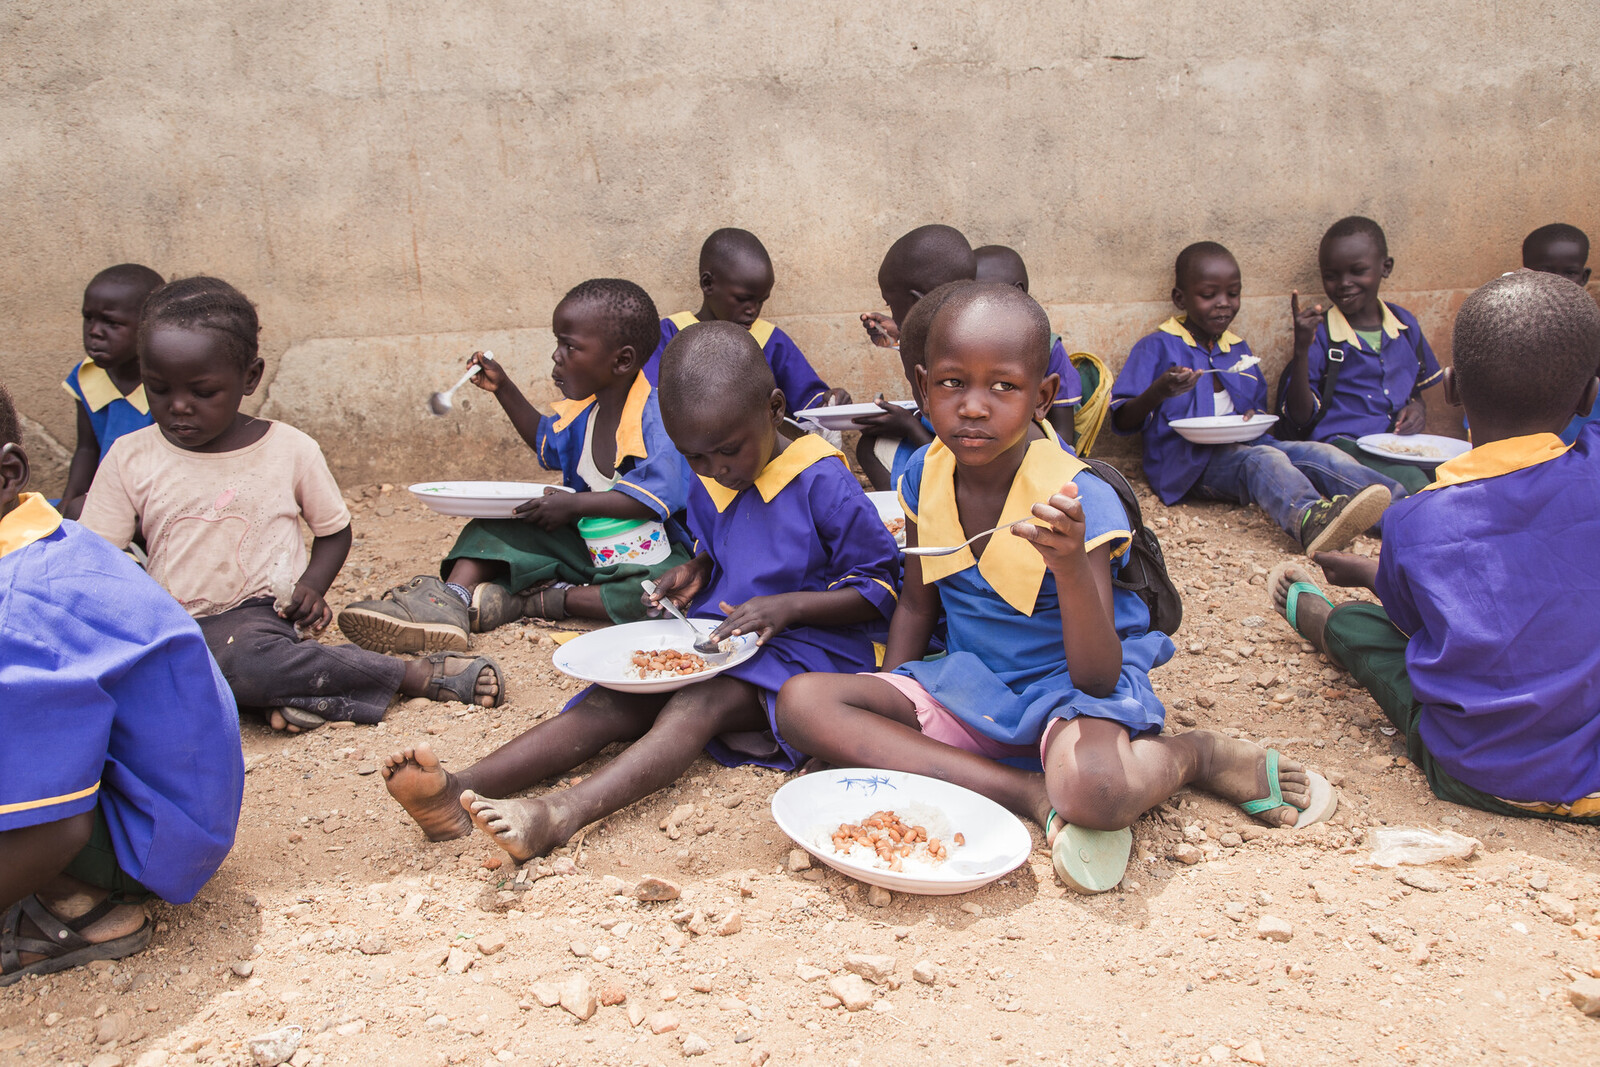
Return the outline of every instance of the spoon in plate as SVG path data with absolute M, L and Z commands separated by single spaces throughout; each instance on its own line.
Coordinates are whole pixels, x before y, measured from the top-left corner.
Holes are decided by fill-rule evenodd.
M 484 351 L 479 355 L 482 362 L 473 364 L 448 390 L 434 393 L 428 399 L 427 406 L 431 414 L 442 417 L 450 413 L 453 408 L 453 395 L 474 376 L 482 371 L 482 363 L 494 361 L 492 352 Z
M 725 657 L 730 654 L 721 650 L 720 643 L 707 636 L 702 636 L 702 631 L 691 622 L 676 605 L 669 596 L 661 596 L 654 602 L 665 609 L 669 614 L 689 628 L 696 638 L 693 647 L 695 652 L 708 658 L 713 655 Z M 648 595 L 653 597 L 657 595 L 658 587 L 653 581 L 648 579 L 641 582 L 641 588 Z

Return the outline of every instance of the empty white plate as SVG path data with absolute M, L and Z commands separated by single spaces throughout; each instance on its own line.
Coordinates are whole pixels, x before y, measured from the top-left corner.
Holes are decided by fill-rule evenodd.
M 463 481 L 440 481 L 410 485 L 408 489 L 419 501 L 432 510 L 447 515 L 474 518 L 505 519 L 514 517 L 515 508 L 530 500 L 551 492 L 575 492 L 566 486 L 555 484 L 519 482 Z
M 809 420 L 830 431 L 839 431 L 860 429 L 862 425 L 855 420 L 865 416 L 882 414 L 884 410 L 875 403 L 855 403 L 806 409 L 796 412 L 796 418 Z M 916 408 L 915 400 L 889 401 L 889 403 L 911 410 Z
M 1277 416 L 1259 413 L 1251 416 L 1231 415 L 1187 418 L 1170 421 L 1171 427 L 1187 440 L 1199 444 L 1244 443 L 1255 439 L 1266 433 L 1277 422 Z

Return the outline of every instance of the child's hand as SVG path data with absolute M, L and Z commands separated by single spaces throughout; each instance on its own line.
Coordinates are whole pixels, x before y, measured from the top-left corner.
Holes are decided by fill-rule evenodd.
M 1189 367 L 1174 366 L 1169 368 L 1152 383 L 1151 390 L 1162 401 L 1184 394 L 1194 389 L 1200 377 L 1199 371 Z
M 1426 425 L 1426 409 L 1422 400 L 1418 398 L 1412 400 L 1405 405 L 1398 414 L 1393 432 L 1399 435 L 1408 435 L 1424 432 Z
M 852 403 L 851 393 L 840 387 L 829 388 L 827 393 L 820 400 L 820 406 L 844 405 Z
M 1291 293 L 1291 311 L 1294 333 L 1294 347 L 1296 355 L 1307 352 L 1317 328 L 1321 321 L 1323 309 L 1320 304 L 1304 309 L 1300 307 L 1298 300 L 1298 290 Z
M 880 312 L 862 313 L 860 318 L 869 338 L 874 345 L 885 348 L 896 348 L 899 342 L 899 329 L 892 318 Z
M 1030 522 L 1017 522 L 1010 527 L 1013 534 L 1032 543 L 1053 571 L 1063 568 L 1075 558 L 1083 559 L 1086 524 L 1076 485 L 1069 482 L 1046 503 L 1035 503 L 1032 509 L 1033 516 L 1048 524 L 1045 528 Z
M 332 620 L 333 615 L 322 594 L 312 587 L 302 582 L 296 584 L 289 603 L 279 613 L 281 617 L 312 633 L 322 632 Z
M 481 389 L 495 394 L 509 379 L 505 370 L 497 360 L 484 360 L 482 351 L 478 351 L 469 356 L 468 366 L 476 365 L 480 368 L 479 372 L 470 379 L 471 383 Z
M 1378 564 L 1376 560 L 1346 552 L 1318 552 L 1313 557 L 1313 561 L 1321 568 L 1330 583 L 1344 587 L 1371 588 L 1376 577 Z
M 712 632 L 711 639 L 719 641 L 727 637 L 748 633 L 757 633 L 757 644 L 761 645 L 794 623 L 793 613 L 787 608 L 791 598 L 783 595 L 758 596 L 737 606 L 722 602 L 718 606 L 728 617 Z
M 928 435 L 915 411 L 886 401 L 881 392 L 874 401 L 883 412 L 859 417 L 854 420 L 860 427 L 863 436 L 898 437 L 916 442 Z
M 533 523 L 546 530 L 553 530 L 570 524 L 580 517 L 577 509 L 581 506 L 576 499 L 579 493 L 549 492 L 517 506 L 513 513 L 514 517 Z
M 656 579 L 656 595 L 643 594 L 641 600 L 653 617 L 663 613 L 658 602 L 663 598 L 671 599 L 680 609 L 685 609 L 705 586 L 709 570 L 709 558 L 697 557 L 667 571 Z

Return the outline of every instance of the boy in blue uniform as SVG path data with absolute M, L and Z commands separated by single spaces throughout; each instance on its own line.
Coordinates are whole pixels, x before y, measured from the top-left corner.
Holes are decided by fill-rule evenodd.
M 786 400 L 788 415 L 810 408 L 851 402 L 850 394 L 842 388 L 829 388 L 820 378 L 791 337 L 759 315 L 769 297 L 776 281 L 768 251 L 755 235 L 743 229 L 725 228 L 713 232 L 702 245 L 699 258 L 699 282 L 703 295 L 702 307 L 696 312 L 683 311 L 660 320 L 660 340 L 643 369 L 652 386 L 658 384 L 660 357 L 673 336 L 693 322 L 731 321 L 749 330 L 759 345 Z
M 973 284 L 955 291 L 936 312 L 919 377 L 938 436 L 900 480 L 908 545 L 955 545 L 994 526 L 999 531 L 949 555 L 907 558 L 903 597 L 891 623 L 883 674 L 796 676 L 780 693 L 777 724 L 790 743 L 829 763 L 928 774 L 972 789 L 1045 827 L 1061 877 L 1082 891 L 1104 891 L 1120 881 L 1131 843 L 1130 823 L 1184 785 L 1194 784 L 1239 803 L 1275 826 L 1327 816 L 1336 802 L 1325 782 L 1255 746 L 1206 731 L 1161 736 L 1164 712 L 1147 675 L 1175 651 L 1169 637 L 1149 630 L 1149 612 L 1138 595 L 1112 582 L 1132 537 L 1120 499 L 1083 462 L 1060 446 L 1044 417 L 1055 392 L 1046 377 L 1049 323 L 1041 307 L 1011 286 Z M 923 660 L 941 607 L 949 625 L 948 657 Z
M 1295 292 L 1290 299 L 1295 341 L 1288 372 L 1285 410 L 1290 420 L 1313 440 L 1328 442 L 1413 493 L 1430 481 L 1429 469 L 1415 464 L 1383 461 L 1362 451 L 1355 443 L 1360 436 L 1389 432 L 1406 435 L 1422 432 L 1427 424 L 1423 391 L 1441 381 L 1441 370 L 1414 314 L 1378 299 L 1380 286 L 1394 268 L 1382 228 L 1372 220 L 1354 215 L 1337 221 L 1324 235 L 1318 252 L 1324 290 L 1332 304 L 1324 316 L 1320 305 L 1302 310 Z
M 1052 332 L 1048 373 L 1056 375 L 1059 381 L 1057 395 L 1049 414 L 1049 420 L 1063 443 L 1070 447 L 1076 444 L 1075 412 L 1084 399 L 1081 380 L 1059 334 Z M 1029 292 L 1029 280 L 1025 262 L 1019 253 L 1006 245 L 987 245 L 975 248 L 976 280 L 1012 285 L 1025 293 Z
M 788 442 L 778 433 L 786 403 L 750 333 L 728 322 L 687 326 L 666 349 L 661 370 L 662 411 L 669 431 L 695 473 L 687 519 L 698 544 L 695 558 L 660 578 L 655 599 L 670 597 L 695 617 L 715 621 L 714 638 L 757 633 L 762 651 L 722 673 L 668 694 L 630 694 L 592 686 L 555 718 L 547 720 L 459 774 L 446 773 L 426 744 L 389 756 L 383 770 L 390 791 L 433 839 L 461 836 L 477 825 L 520 862 L 559 846 L 580 828 L 678 780 L 703 749 L 727 765 L 749 762 L 792 770 L 802 758 L 773 727 L 775 691 L 792 676 L 809 671 L 869 671 L 876 661 L 873 643 L 893 609 L 899 578 L 898 550 L 839 453 L 814 435 Z M 529 799 L 500 800 L 583 763 L 618 740 L 629 744 L 618 756 L 570 788 Z
M 9 396 L 0 388 L 0 643 L 0 901 L 0 987 L 29 974 L 44 974 L 137 952 L 149 942 L 153 927 L 144 904 L 153 894 L 178 904 L 190 901 L 215 871 L 231 849 L 241 805 L 244 772 L 235 704 L 196 624 L 131 561 L 94 534 L 63 518 L 38 494 L 23 493 L 29 470 Z
M 1332 605 L 1304 566 L 1282 566 L 1269 580 L 1276 608 L 1300 634 L 1361 681 L 1407 740 L 1409 757 L 1422 769 L 1436 797 L 1494 813 L 1600 823 L 1600 618 L 1593 609 L 1600 587 L 1592 556 L 1600 538 L 1600 432 L 1590 427 L 1569 447 L 1555 435 L 1575 415 L 1591 412 L 1600 384 L 1594 375 L 1600 346 L 1600 311 L 1586 292 L 1554 276 L 1525 270 L 1498 278 L 1468 296 L 1454 324 L 1454 367 L 1444 373 L 1446 397 L 1465 406 L 1473 428 L 1474 449 L 1441 465 L 1433 485 L 1390 508 L 1379 560 L 1335 553 L 1316 557 L 1333 584 L 1370 588 L 1382 602 Z
M 100 462 L 118 437 L 151 424 L 149 406 L 140 379 L 135 342 L 139 316 L 147 296 L 163 284 L 163 278 L 149 267 L 122 263 L 99 272 L 85 289 L 82 308 L 84 348 L 88 358 L 76 364 L 63 383 L 77 405 L 77 441 L 60 507 L 62 516 L 76 520 Z
M 662 424 L 655 390 L 641 370 L 642 355 L 655 343 L 656 307 L 643 288 L 621 279 L 593 279 L 572 289 L 553 312 L 554 350 L 552 378 L 567 400 L 556 402 L 553 415 L 543 415 L 530 404 L 499 362 L 470 357 L 482 369 L 471 381 L 493 395 L 545 470 L 559 470 L 570 493 L 551 492 L 516 507 L 517 518 L 469 521 L 440 567 L 440 577 L 421 575 L 377 600 L 352 603 L 339 614 L 340 629 L 355 643 L 377 651 L 467 650 L 470 632 L 487 632 L 523 617 L 558 620 L 568 616 L 622 622 L 643 618 L 640 585 L 688 559 L 680 518 L 685 502 L 687 471 Z M 672 547 L 663 560 L 596 564 L 576 527 L 584 518 L 610 518 L 652 524 Z
M 1258 365 L 1230 369 L 1253 358 L 1248 345 L 1228 328 L 1238 312 L 1242 277 L 1236 260 L 1221 244 L 1201 241 L 1184 248 L 1176 262 L 1172 301 L 1181 313 L 1135 344 L 1112 389 L 1112 427 L 1117 434 L 1143 434 L 1143 469 L 1154 491 L 1169 506 L 1190 494 L 1200 498 L 1258 504 L 1308 552 L 1342 548 L 1379 519 L 1398 486 L 1326 443 L 1278 441 L 1268 434 L 1244 444 L 1203 445 L 1188 441 L 1169 425 L 1175 419 L 1265 411 L 1268 391 Z
M 1581 287 L 1586 287 L 1592 273 L 1587 264 L 1589 241 L 1586 234 L 1575 226 L 1561 223 L 1555 223 L 1540 227 L 1526 236 L 1522 248 L 1523 268 L 1561 276 Z M 1583 428 L 1600 419 L 1600 413 L 1592 411 L 1587 415 L 1574 416 L 1559 435 L 1564 444 L 1574 444 Z

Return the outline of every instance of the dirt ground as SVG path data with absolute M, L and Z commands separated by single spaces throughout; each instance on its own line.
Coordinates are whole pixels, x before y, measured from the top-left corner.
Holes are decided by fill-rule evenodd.
M 558 709 L 577 685 L 552 669 L 549 631 L 529 622 L 477 640 L 505 666 L 511 700 L 495 711 L 415 701 L 396 706 L 383 724 L 286 736 L 246 723 L 246 806 L 234 853 L 191 906 L 157 906 L 158 934 L 145 954 L 0 990 L 0 1064 L 78 1063 L 98 1067 L 252 1063 L 249 1038 L 292 1025 L 303 1030 L 291 1064 L 664 1064 L 697 1054 L 706 1063 L 1265 1064 L 1600 1063 L 1600 1022 L 1568 1004 L 1567 985 L 1600 969 L 1600 831 L 1484 815 L 1433 800 L 1374 704 L 1292 635 L 1267 605 L 1264 575 L 1291 547 L 1259 511 L 1202 505 L 1144 502 L 1187 598 L 1177 657 L 1153 676 L 1175 731 L 1201 725 L 1271 744 L 1327 774 L 1343 794 L 1333 822 L 1304 831 L 1267 830 L 1213 798 L 1185 793 L 1138 821 L 1135 859 L 1120 889 L 1089 899 L 1062 889 L 1039 837 L 1029 862 L 995 885 L 962 897 L 894 896 L 884 908 L 869 905 L 864 887 L 829 870 L 790 871 L 790 847 L 767 808 L 783 775 L 699 761 L 681 783 L 593 827 L 549 859 L 516 871 L 486 837 L 430 845 L 389 798 L 375 766 L 384 753 L 423 738 L 459 767 Z M 350 488 L 358 540 L 330 601 L 337 607 L 434 568 L 462 523 L 416 507 L 402 487 Z M 1387 825 L 1448 828 L 1481 840 L 1481 853 L 1465 864 L 1389 870 L 1367 866 L 1370 832 Z M 623 893 L 647 874 L 681 884 L 680 901 L 644 904 Z M 695 808 L 674 838 L 659 825 L 681 803 Z M 878 979 L 861 988 L 848 967 Z

